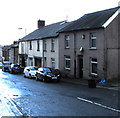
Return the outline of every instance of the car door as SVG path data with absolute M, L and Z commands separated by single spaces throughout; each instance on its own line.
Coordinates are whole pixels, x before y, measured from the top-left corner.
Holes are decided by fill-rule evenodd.
M 29 77 L 29 70 L 30 72 L 29 68 L 25 69 L 25 73 L 24 71 L 25 76 Z

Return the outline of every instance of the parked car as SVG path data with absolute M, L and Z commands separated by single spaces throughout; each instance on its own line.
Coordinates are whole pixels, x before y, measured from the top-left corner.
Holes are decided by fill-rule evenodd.
M 3 65 L 1 61 L 0 64 L 0 69 L 2 69 Z
M 9 72 L 12 73 L 22 73 L 22 69 L 20 65 L 18 64 L 11 64 L 11 66 L 9 68 Z
M 48 67 L 44 68 L 40 67 L 42 68 L 38 68 L 38 72 L 36 74 L 36 80 L 40 80 L 44 82 L 47 81 L 55 81 L 59 82 L 60 80 L 61 74 L 60 76 L 60 71 L 58 69 L 46 68 Z
M 36 78 L 36 73 L 38 70 L 38 68 L 34 66 L 28 66 L 30 67 L 25 67 L 24 70 L 23 74 L 24 72 L 24 77 L 32 78 Z
M 2 71 L 6 72 L 4 71 L 9 71 L 9 69 L 12 63 L 10 62 L 3 62 L 3 63 Z

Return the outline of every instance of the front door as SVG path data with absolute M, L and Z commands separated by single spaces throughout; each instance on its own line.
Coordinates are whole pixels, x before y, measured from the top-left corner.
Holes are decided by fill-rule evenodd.
M 79 77 L 82 78 L 83 78 L 83 56 L 81 54 L 79 57 Z

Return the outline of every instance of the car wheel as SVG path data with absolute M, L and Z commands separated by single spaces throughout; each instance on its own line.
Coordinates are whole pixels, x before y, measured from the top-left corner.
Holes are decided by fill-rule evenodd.
M 13 74 L 13 70 L 11 70 L 10 73 Z
M 46 80 L 43 76 L 42 78 L 42 81 L 45 82 L 46 82 Z
M 38 81 L 39 80 L 38 75 L 37 73 L 36 77 L 36 81 Z
M 26 75 L 24 74 L 25 79 L 26 77 Z
M 5 71 L 4 67 L 3 69 L 2 69 L 4 73 Z
M 32 77 L 30 73 L 29 76 L 30 80 Z
M 57 82 L 60 82 L 60 79 L 57 79 Z

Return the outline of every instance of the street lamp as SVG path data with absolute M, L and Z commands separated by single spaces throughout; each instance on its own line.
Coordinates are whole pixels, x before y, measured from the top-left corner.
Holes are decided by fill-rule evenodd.
M 24 29 L 25 31 L 25 37 L 27 34 L 27 29 L 26 28 L 18 28 L 19 30 L 23 30 Z

